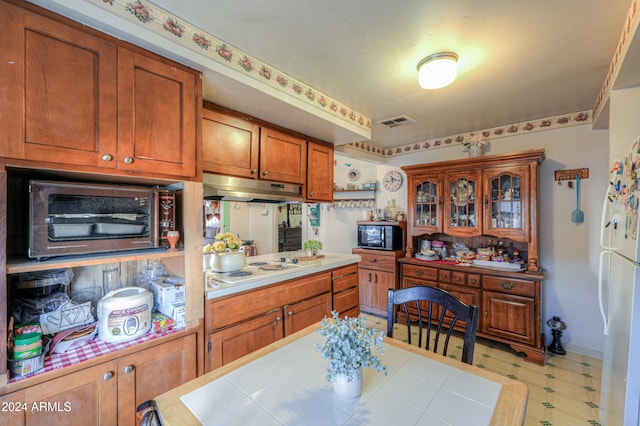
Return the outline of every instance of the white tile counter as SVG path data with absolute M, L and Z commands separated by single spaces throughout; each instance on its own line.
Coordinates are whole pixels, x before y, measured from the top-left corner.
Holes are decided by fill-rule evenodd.
M 369 369 L 363 369 L 364 383 L 362 396 L 355 399 L 341 399 L 334 394 L 330 383 L 325 380 L 327 361 L 313 348 L 313 343 L 322 341 L 323 337 L 315 332 L 316 325 L 286 338 L 244 358 L 213 371 L 161 396 L 156 399 L 164 424 L 247 425 L 295 424 L 316 425 L 493 425 L 497 424 L 512 425 L 523 424 L 527 400 L 527 390 L 524 384 L 389 338 L 384 338 L 385 353 L 381 360 L 390 370 L 387 376 Z
M 220 286 L 214 289 L 207 280 L 207 272 L 205 271 L 203 276 L 205 291 L 208 299 L 212 299 L 262 287 L 268 285 L 317 273 L 357 263 L 360 261 L 360 256 L 351 254 L 333 253 L 323 253 L 325 257 L 309 261 L 300 262 L 297 264 L 286 263 L 289 267 L 280 271 L 276 271 L 265 274 L 261 274 L 254 277 L 244 279 L 240 282 L 231 284 L 227 284 L 220 282 L 215 283 Z M 247 257 L 247 263 L 258 262 L 275 262 L 279 260 L 279 253 Z

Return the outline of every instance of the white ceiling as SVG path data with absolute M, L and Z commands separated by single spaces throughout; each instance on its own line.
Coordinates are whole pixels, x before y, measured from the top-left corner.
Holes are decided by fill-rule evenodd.
M 621 35 L 631 0 L 483 0 L 444 1 L 440 0 L 334 0 L 312 1 L 288 0 L 152 0 L 155 4 L 193 25 L 369 117 L 373 123 L 371 144 L 385 149 L 436 138 L 592 109 Z M 339 139 L 324 120 L 310 119 L 279 99 L 267 96 L 244 84 L 223 76 L 204 65 L 204 99 L 337 143 Z M 459 55 L 459 76 L 452 86 L 435 91 L 422 90 L 417 83 L 416 64 L 424 57 L 439 51 L 453 51 Z M 406 115 L 418 122 L 410 126 L 389 129 L 376 122 L 399 115 Z M 34 0 L 48 8 L 48 0 Z M 182 61 L 194 66 L 192 59 Z

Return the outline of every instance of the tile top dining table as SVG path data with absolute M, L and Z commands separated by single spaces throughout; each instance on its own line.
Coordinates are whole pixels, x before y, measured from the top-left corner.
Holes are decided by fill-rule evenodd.
M 326 369 L 328 362 L 314 349 L 314 343 L 321 343 L 325 338 L 315 331 L 320 327 L 316 324 L 178 387 L 157 397 L 155 403 L 164 425 L 323 425 L 520 425 L 524 423 L 528 391 L 523 383 L 493 373 L 390 338 L 384 338 L 384 354 L 380 359 L 388 368 L 388 375 L 369 369 L 363 369 L 363 391 L 360 397 L 353 399 L 342 399 L 333 392 L 331 383 L 326 381 Z

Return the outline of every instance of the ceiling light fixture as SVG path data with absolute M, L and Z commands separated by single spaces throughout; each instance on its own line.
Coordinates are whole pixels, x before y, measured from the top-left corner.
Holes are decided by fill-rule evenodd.
M 444 87 L 450 84 L 455 80 L 457 73 L 457 65 L 458 55 L 451 52 L 440 52 L 431 55 L 420 61 L 417 66 L 418 72 L 418 78 L 420 86 L 425 89 L 436 89 Z

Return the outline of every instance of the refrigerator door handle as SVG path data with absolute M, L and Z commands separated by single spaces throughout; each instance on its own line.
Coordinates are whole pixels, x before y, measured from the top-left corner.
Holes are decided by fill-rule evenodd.
M 604 196 L 603 202 L 603 206 L 601 220 L 600 241 L 600 245 L 603 249 L 608 250 L 614 250 L 616 249 L 608 245 L 611 243 L 605 244 L 605 233 L 607 229 L 611 223 L 611 219 L 607 221 L 608 208 L 608 202 L 612 202 L 609 195 L 609 191 L 606 189 Z
M 614 252 L 607 250 L 605 250 L 600 253 L 599 259 L 598 280 L 598 296 L 599 308 L 604 324 L 604 336 L 608 335 L 608 321 L 606 313 L 604 309 L 603 292 L 603 288 L 604 264 L 604 259 L 606 255 L 613 256 Z

